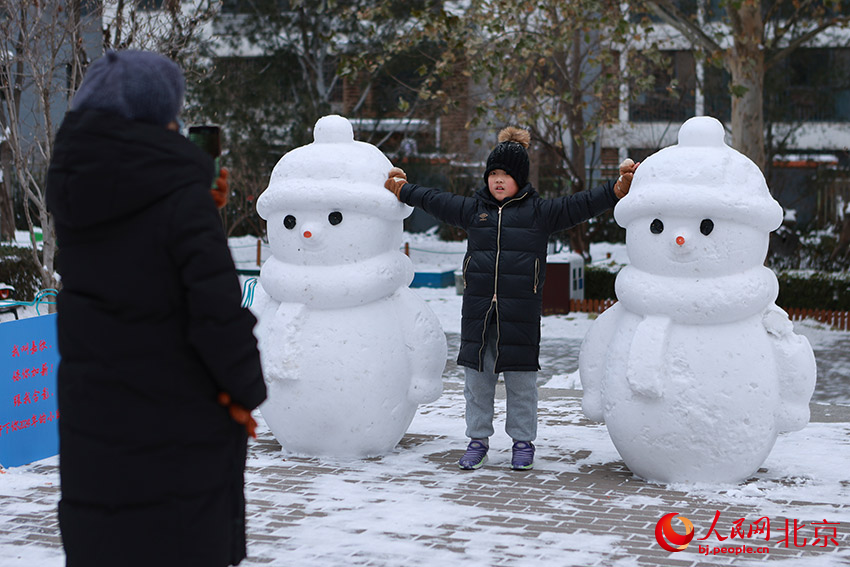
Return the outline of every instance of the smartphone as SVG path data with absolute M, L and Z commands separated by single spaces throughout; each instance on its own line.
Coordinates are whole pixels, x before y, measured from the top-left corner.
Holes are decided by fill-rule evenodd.
M 197 126 L 190 126 L 188 130 L 188 139 L 194 143 L 211 156 L 214 161 L 214 175 L 213 186 L 215 186 L 215 180 L 219 177 L 220 173 L 221 141 L 221 130 L 219 126 L 209 125 L 199 125 Z

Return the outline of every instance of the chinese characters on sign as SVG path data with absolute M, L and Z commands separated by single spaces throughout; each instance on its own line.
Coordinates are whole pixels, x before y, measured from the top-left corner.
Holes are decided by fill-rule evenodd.
M 13 345 L 11 355 L 13 358 L 29 354 L 36 354 L 50 348 L 46 341 L 42 339 L 37 341 L 33 340 L 31 346 L 28 342 L 22 345 Z
M 0 324 L 0 465 L 7 467 L 18 466 L 54 455 L 58 452 L 58 412 L 55 394 L 56 390 L 56 371 L 58 367 L 59 357 L 56 345 L 56 315 L 48 315 L 17 321 L 11 321 Z
M 16 381 L 24 380 L 31 377 L 41 376 L 45 376 L 52 371 L 52 365 L 48 365 L 48 363 L 43 363 L 41 368 L 27 368 L 15 370 L 12 379 Z

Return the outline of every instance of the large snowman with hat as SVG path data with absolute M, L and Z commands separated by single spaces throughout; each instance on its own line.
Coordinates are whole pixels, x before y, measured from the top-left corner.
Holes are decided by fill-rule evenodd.
M 262 415 L 284 450 L 290 454 L 357 458 L 390 453 L 405 433 L 420 404 L 436 400 L 442 392 L 441 376 L 447 353 L 445 336 L 437 319 L 425 302 L 408 287 L 414 275 L 411 260 L 400 251 L 403 233 L 402 220 L 412 212 L 382 186 L 392 164 L 375 146 L 354 140 L 351 122 L 340 116 L 325 116 L 314 125 L 314 142 L 286 153 L 273 170 L 268 187 L 258 200 L 257 211 L 267 224 L 272 256 L 263 264 L 252 307 L 260 322 L 256 328 L 269 395 L 261 409 Z
M 619 272 L 615 285 L 618 302 L 597 319 L 584 340 L 579 360 L 584 412 L 590 420 L 605 422 L 611 438 L 626 465 L 639 477 L 658 482 L 738 482 L 756 473 L 772 449 L 778 433 L 800 430 L 807 424 L 816 375 L 815 357 L 806 338 L 795 334 L 787 314 L 775 305 L 779 285 L 775 274 L 764 266 L 770 232 L 780 226 L 784 213 L 770 194 L 762 174 L 754 163 L 725 144 L 723 124 L 710 117 L 696 117 L 685 122 L 679 131 L 678 144 L 655 153 L 638 166 L 629 194 L 615 206 L 615 220 L 626 229 L 626 243 L 630 263 Z

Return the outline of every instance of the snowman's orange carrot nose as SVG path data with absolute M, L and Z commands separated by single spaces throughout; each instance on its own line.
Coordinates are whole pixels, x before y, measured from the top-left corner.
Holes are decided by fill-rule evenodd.
M 676 240 L 675 240 L 678 245 L 680 246 L 684 245 L 685 241 L 685 238 L 682 236 L 677 236 Z
M 305 231 L 303 234 L 304 237 L 307 238 L 311 238 L 312 234 L 310 231 Z

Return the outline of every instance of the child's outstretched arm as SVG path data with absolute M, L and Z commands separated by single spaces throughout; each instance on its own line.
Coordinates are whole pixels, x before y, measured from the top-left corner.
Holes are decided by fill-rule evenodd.
M 475 203 L 474 199 L 435 189 L 417 185 L 408 182 L 405 172 L 398 167 L 394 167 L 388 172 L 388 177 L 384 184 L 385 188 L 395 194 L 399 201 L 411 206 L 419 207 L 436 218 L 446 223 L 463 228 L 467 226 L 467 220 L 474 215 Z
M 542 208 L 550 232 L 555 232 L 567 229 L 586 221 L 614 207 L 617 201 L 628 193 L 635 171 L 639 164 L 634 162 L 630 159 L 626 159 L 619 166 L 620 175 L 616 181 L 607 181 L 594 188 L 559 198 L 545 200 Z

